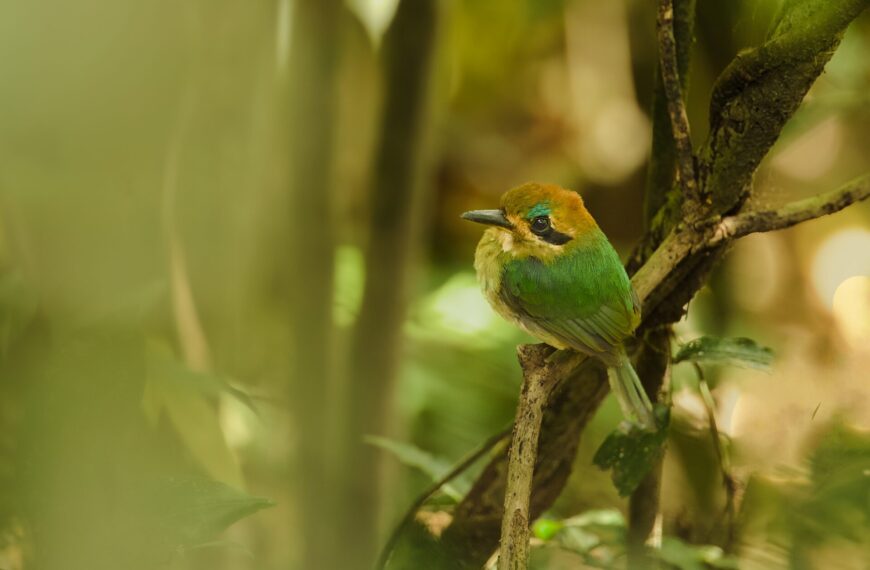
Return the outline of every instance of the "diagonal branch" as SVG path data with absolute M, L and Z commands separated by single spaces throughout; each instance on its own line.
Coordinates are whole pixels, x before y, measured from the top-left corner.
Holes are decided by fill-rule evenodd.
M 750 234 L 784 229 L 808 220 L 817 218 L 837 212 L 852 204 L 870 198 L 870 174 L 866 174 L 833 191 L 790 203 L 777 210 L 761 210 L 751 211 L 724 218 L 716 227 L 713 235 L 708 242 L 709 245 L 716 245 L 724 241 L 736 239 Z
M 677 47 L 674 32 L 674 9 L 672 0 L 659 0 L 657 14 L 657 29 L 659 45 L 660 68 L 677 155 L 677 169 L 684 202 L 684 209 L 698 202 L 698 187 L 694 169 L 694 160 L 687 113 L 683 99 L 678 68 Z

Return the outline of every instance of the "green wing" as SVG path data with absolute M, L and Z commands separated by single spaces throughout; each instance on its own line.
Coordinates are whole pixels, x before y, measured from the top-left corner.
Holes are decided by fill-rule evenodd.
M 547 265 L 536 258 L 513 260 L 505 265 L 500 292 L 501 299 L 531 331 L 541 330 L 566 345 L 586 353 L 596 355 L 609 354 L 625 337 L 630 335 L 639 321 L 639 305 L 618 256 L 602 233 L 600 238 L 579 246 Z

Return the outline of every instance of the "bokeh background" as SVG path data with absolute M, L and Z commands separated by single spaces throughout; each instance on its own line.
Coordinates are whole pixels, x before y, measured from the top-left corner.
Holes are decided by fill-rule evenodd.
M 644 232 L 642 215 L 656 49 L 652 1 L 538 0 L 208 0 L 133 2 L 82 0 L 75 2 L 4 2 L 0 12 L 0 568 L 365 569 L 414 497 L 447 467 L 512 420 L 520 379 L 513 346 L 531 340 L 495 316 L 477 290 L 471 259 L 481 229 L 458 219 L 462 210 L 494 206 L 503 191 L 528 180 L 555 182 L 578 191 L 623 256 Z M 660 539 L 669 562 L 684 569 L 739 562 L 741 568 L 867 568 L 870 558 L 870 204 L 859 204 L 831 217 L 740 241 L 691 305 L 674 342 L 706 335 L 751 337 L 777 353 L 771 372 L 724 367 L 706 369 L 739 506 L 732 525 L 725 524 L 726 494 L 694 368 L 679 364 L 672 369 L 673 426 L 664 470 Z M 769 206 L 827 191 L 870 169 L 870 17 L 858 19 L 755 178 L 759 204 Z M 739 50 L 760 43 L 779 4 L 776 0 L 699 1 L 688 100 L 694 141 L 703 142 L 711 83 Z M 572 479 L 547 516 L 556 521 L 592 510 L 618 517 L 626 505 L 590 457 L 620 416 L 609 398 L 584 434 Z M 543 545 L 534 554 L 540 568 L 620 567 L 619 536 L 588 546 Z M 430 511 L 446 511 L 472 480 L 474 469 L 441 492 Z

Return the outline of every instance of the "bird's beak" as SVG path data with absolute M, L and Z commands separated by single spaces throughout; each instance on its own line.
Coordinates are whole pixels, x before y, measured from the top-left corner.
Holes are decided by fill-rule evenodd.
M 489 210 L 474 210 L 466 212 L 461 215 L 463 219 L 483 224 L 502 227 L 504 228 L 511 229 L 512 225 L 508 219 L 505 216 L 503 210 L 494 209 Z

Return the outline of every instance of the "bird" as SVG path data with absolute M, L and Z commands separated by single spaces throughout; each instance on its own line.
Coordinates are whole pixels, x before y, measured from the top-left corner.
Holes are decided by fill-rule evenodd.
M 553 184 L 529 182 L 509 190 L 502 195 L 499 209 L 474 210 L 463 213 L 460 218 L 488 226 L 476 247 L 474 265 L 483 294 L 497 313 L 533 336 L 558 349 L 572 349 L 598 359 L 606 366 L 610 386 L 628 422 L 648 431 L 656 431 L 656 425 L 650 401 L 626 352 L 624 341 L 633 334 L 641 319 L 640 303 L 617 253 L 588 210 L 579 194 Z

